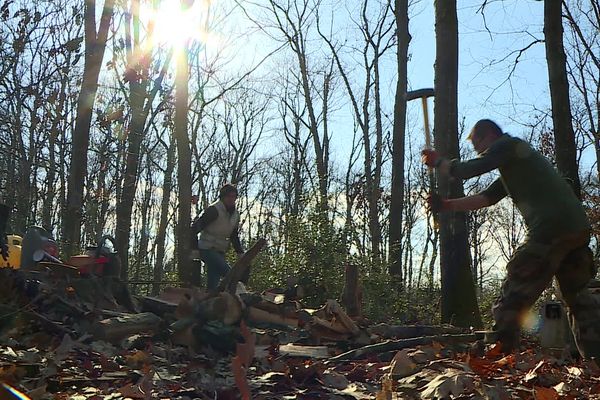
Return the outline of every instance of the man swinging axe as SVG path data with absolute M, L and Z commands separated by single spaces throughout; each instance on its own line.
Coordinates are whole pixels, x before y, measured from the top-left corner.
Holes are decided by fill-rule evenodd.
M 496 123 L 488 119 L 482 119 L 475 124 L 468 137 L 479 157 L 466 161 L 448 160 L 432 149 L 422 150 L 422 161 L 427 165 L 437 169 L 438 173 L 458 179 L 467 179 L 498 169 L 500 176 L 487 188 L 478 194 L 446 200 L 433 192 L 428 199 L 429 207 L 433 212 L 461 212 L 479 209 L 493 205 L 506 196 L 510 197 L 523 217 L 527 228 L 526 240 L 514 253 L 506 266 L 507 275 L 502 285 L 500 296 L 493 307 L 494 329 L 504 352 L 509 353 L 518 347 L 521 327 L 526 313 L 556 276 L 563 299 L 567 306 L 570 324 L 580 354 L 586 358 L 600 358 L 600 301 L 593 296 L 587 286 L 596 273 L 591 250 L 588 246 L 590 239 L 590 226 L 583 206 L 568 183 L 545 157 L 526 142 L 503 132 Z

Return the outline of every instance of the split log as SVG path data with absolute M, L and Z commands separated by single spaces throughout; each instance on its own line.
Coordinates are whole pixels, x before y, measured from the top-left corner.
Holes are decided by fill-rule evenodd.
M 466 329 L 457 327 L 450 325 L 397 325 L 379 324 L 368 328 L 369 332 L 377 335 L 383 338 L 390 339 L 400 339 L 447 334 L 461 334 L 466 332 Z
M 142 296 L 137 298 L 141 306 L 141 312 L 150 312 L 162 317 L 168 314 L 172 314 L 174 315 L 177 308 L 177 303 L 175 303 L 159 299 L 159 298 L 147 296 Z
M 207 321 L 216 320 L 223 322 L 226 325 L 232 325 L 237 323 L 241 320 L 242 314 L 242 303 L 238 297 L 229 293 L 225 292 L 223 293 L 219 293 L 217 296 L 211 297 L 202 301 L 196 306 L 195 311 L 197 316 Z
M 297 328 L 299 323 L 298 319 L 293 318 L 289 318 L 278 314 L 270 313 L 261 309 L 254 307 L 248 307 L 248 319 L 253 322 L 258 323 L 266 323 L 289 327 L 293 328 Z
M 360 331 L 360 328 L 356 324 L 346 313 L 342 308 L 338 302 L 334 300 L 327 300 L 325 307 L 326 312 L 334 315 L 336 321 L 339 321 L 342 325 L 346 327 L 349 332 L 353 335 L 357 335 Z
M 279 351 L 280 355 L 292 357 L 304 357 L 308 358 L 319 359 L 328 358 L 329 354 L 328 347 L 326 346 L 309 346 L 289 344 L 279 346 Z
M 420 337 L 396 340 L 389 340 L 379 343 L 365 346 L 360 348 L 354 349 L 331 358 L 326 362 L 331 363 L 341 361 L 346 361 L 358 359 L 374 353 L 381 353 L 391 351 L 396 351 L 421 345 L 429 345 L 434 342 L 445 343 L 466 343 L 478 341 L 478 336 L 474 334 L 460 334 L 458 335 L 441 335 Z
M 361 299 L 362 297 L 359 285 L 359 270 L 357 265 L 349 263 L 347 263 L 345 267 L 345 282 L 341 296 L 341 300 L 349 316 L 353 317 L 357 317 L 361 315 Z
M 218 292 L 227 291 L 230 293 L 235 293 L 237 282 L 243 278 L 250 266 L 251 261 L 254 259 L 266 244 L 266 239 L 261 238 L 247 251 L 238 259 L 231 269 L 218 285 Z
M 98 339 L 113 342 L 117 342 L 125 338 L 134 334 L 147 333 L 153 333 L 160 329 L 162 319 L 153 313 L 142 313 L 138 314 L 131 314 L 123 316 L 110 318 L 102 320 L 93 325 L 92 330 L 92 334 Z

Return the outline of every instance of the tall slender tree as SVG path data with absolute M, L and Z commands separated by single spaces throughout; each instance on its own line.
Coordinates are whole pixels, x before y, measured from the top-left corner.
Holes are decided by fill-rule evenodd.
M 546 55 L 550 89 L 554 130 L 555 152 L 557 167 L 570 181 L 577 196 L 581 198 L 581 187 L 578 169 L 576 143 L 572 122 L 569 86 L 567 78 L 567 62 L 563 42 L 562 7 L 562 1 L 554 0 L 544 0 L 544 28 Z
M 394 119 L 392 145 L 392 173 L 389 224 L 389 272 L 393 275 L 401 275 L 402 267 L 402 251 L 401 247 L 402 233 L 402 212 L 404 205 L 405 141 L 406 123 L 406 108 L 407 74 L 408 50 L 411 37 L 409 31 L 408 0 L 395 0 L 394 10 L 396 22 L 397 50 L 397 77 L 394 107 Z
M 63 238 L 66 254 L 74 254 L 80 247 L 84 186 L 87 173 L 88 149 L 93 108 L 98 86 L 98 80 L 104 56 L 110 23 L 113 15 L 115 0 L 105 0 L 98 30 L 96 32 L 96 0 L 86 0 L 84 12 L 85 40 L 84 73 L 77 104 L 77 117 L 73 134 L 71 160 L 69 171 L 67 199 L 65 215 L 69 216 L 63 219 Z
M 434 136 L 436 149 L 445 156 L 451 158 L 459 158 L 458 131 L 458 24 L 456 0 L 435 0 L 436 57 L 435 68 L 435 93 Z M 482 325 L 477 302 L 475 289 L 471 272 L 471 261 L 468 243 L 468 233 L 465 213 L 441 213 L 440 218 L 440 261 L 442 294 L 441 307 L 442 321 L 465 327 Z M 444 197 L 460 197 L 464 195 L 462 182 L 458 180 L 451 180 L 447 177 L 441 175 L 438 180 L 440 193 Z

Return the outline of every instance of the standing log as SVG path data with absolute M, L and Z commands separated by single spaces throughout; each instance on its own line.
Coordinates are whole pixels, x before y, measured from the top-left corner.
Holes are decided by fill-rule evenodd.
M 345 283 L 343 288 L 341 301 L 345 308 L 348 315 L 352 317 L 358 317 L 361 313 L 361 291 L 359 287 L 359 281 L 358 277 L 359 273 L 358 266 L 354 264 L 347 263 L 345 267 Z

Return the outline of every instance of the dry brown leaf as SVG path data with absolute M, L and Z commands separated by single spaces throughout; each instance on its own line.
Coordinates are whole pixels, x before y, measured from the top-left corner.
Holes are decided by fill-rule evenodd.
M 498 342 L 491 346 L 489 350 L 485 353 L 485 358 L 497 358 L 503 356 L 501 343 Z
M 412 374 L 416 369 L 416 365 L 408 355 L 408 349 L 404 349 L 397 352 L 390 364 L 390 373 L 392 377 L 396 378 L 401 378 Z
M 232 357 L 231 366 L 235 381 L 237 387 L 240 393 L 242 400 L 250 400 L 251 398 L 250 388 L 249 387 L 246 376 L 246 370 L 240 357 L 236 356 Z
M 393 396 L 393 382 L 389 375 L 385 375 L 382 379 L 382 389 L 376 395 L 376 400 L 392 400 Z
M 553 388 L 549 388 L 541 387 L 534 386 L 534 399 L 537 400 L 558 400 L 560 396 L 559 395 L 557 391 Z
M 133 353 L 125 356 L 126 364 L 131 368 L 139 369 L 145 365 L 151 364 L 153 358 L 149 354 L 140 350 L 138 350 Z
M 327 370 L 322 373 L 321 381 L 325 386 L 340 390 L 344 390 L 348 387 L 349 383 L 348 379 L 342 374 L 332 370 Z
M 421 393 L 421 399 L 436 399 L 449 398 L 450 395 L 459 396 L 465 393 L 470 393 L 475 389 L 474 376 L 464 372 L 455 370 L 451 370 L 443 374 L 435 376 L 435 378 L 425 385 L 424 389 Z
M 481 376 L 488 376 L 492 374 L 497 368 L 494 362 L 487 359 L 472 356 L 468 356 L 468 364 L 472 371 Z

